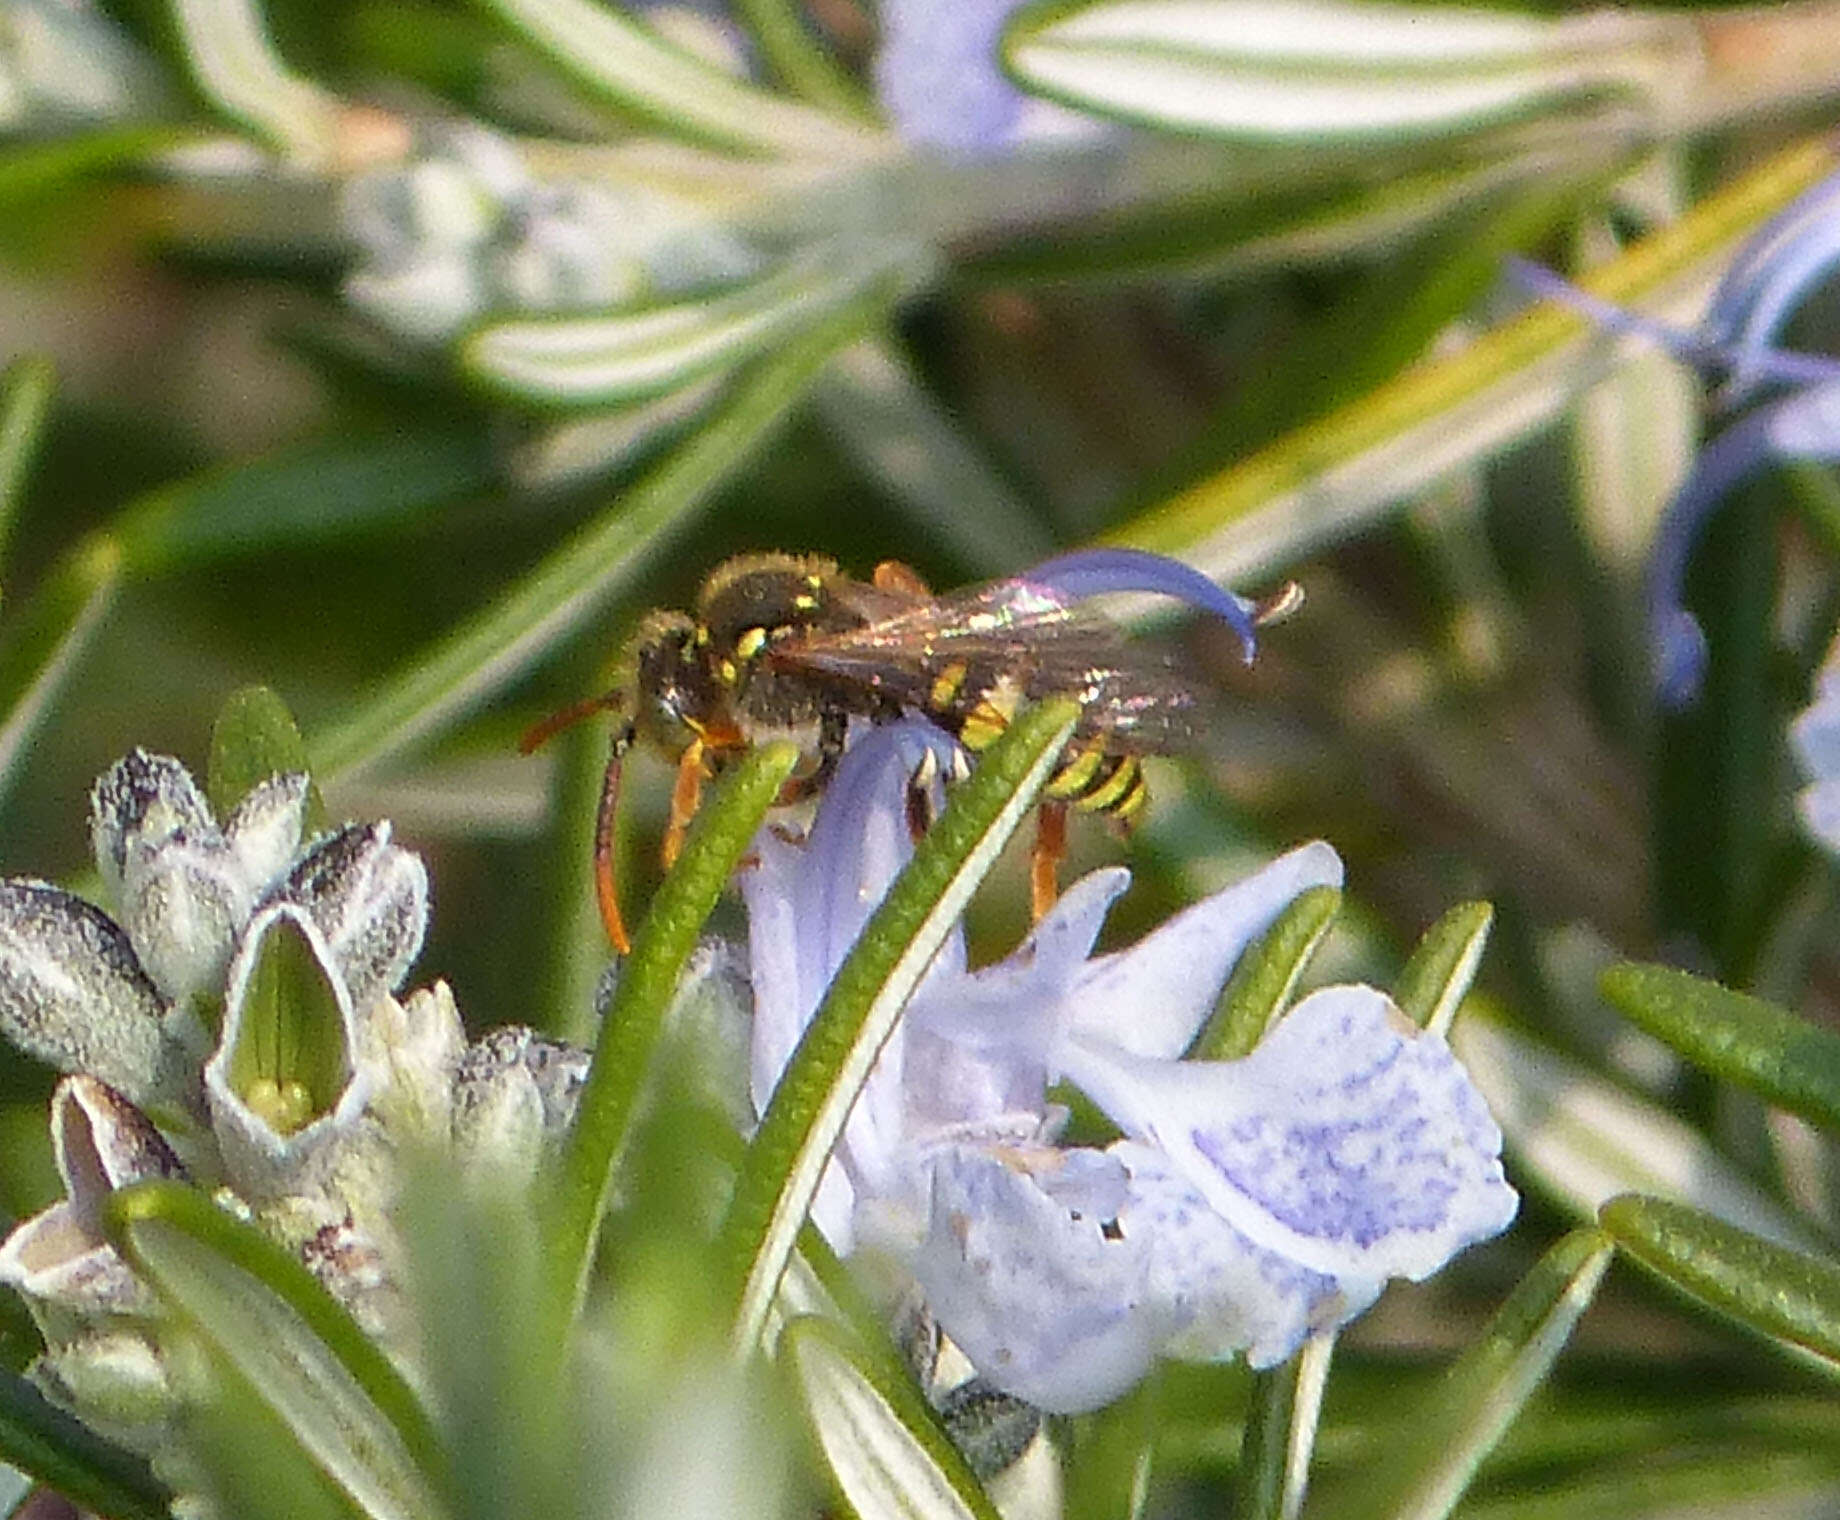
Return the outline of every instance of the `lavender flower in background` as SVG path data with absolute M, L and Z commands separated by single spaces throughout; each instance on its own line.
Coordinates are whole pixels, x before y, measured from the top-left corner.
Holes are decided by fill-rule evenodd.
M 1678 708 L 1694 699 L 1703 681 L 1706 661 L 1704 634 L 1684 604 L 1685 580 L 1692 549 L 1705 523 L 1732 489 L 1765 467 L 1791 460 L 1840 460 L 1840 358 L 1778 350 L 1773 340 L 1798 309 L 1818 290 L 1840 260 L 1840 180 L 1840 175 L 1813 187 L 1761 228 L 1738 252 L 1712 297 L 1699 329 L 1687 333 L 1596 299 L 1546 270 L 1516 260 L 1512 272 L 1531 290 L 1573 306 L 1611 331 L 1639 335 L 1723 382 L 1715 400 L 1726 409 L 1766 397 L 1709 443 L 1666 511 L 1655 544 L 1649 576 L 1649 613 L 1657 689 L 1663 704 Z
M 872 69 L 877 96 L 903 141 L 910 146 L 968 158 L 995 156 L 1028 143 L 1089 136 L 1107 129 L 1094 118 L 1022 92 L 1004 75 L 1000 61 L 1000 40 L 1005 25 L 1024 0 L 885 0 L 878 10 L 882 41 Z
M 1250 878 L 1189 908 L 1123 953 L 1091 954 L 1108 908 L 1130 881 L 1122 868 L 1096 872 L 1073 885 L 1014 955 L 972 972 L 961 935 L 947 943 L 877 1062 L 819 1192 L 814 1216 L 836 1246 L 890 1255 L 918 1282 L 938 1323 L 993 1386 L 1057 1413 L 1094 1408 L 1124 1393 L 1161 1354 L 1218 1359 L 1241 1352 L 1266 1367 L 1367 1308 L 1391 1276 L 1426 1277 L 1464 1246 L 1505 1229 L 1517 1204 L 1500 1171 L 1500 1133 L 1441 1038 L 1420 1033 L 1375 989 L 1328 987 L 1303 1000 L 1245 1062 L 1182 1061 L 1240 953 L 1304 888 L 1340 882 L 1341 862 L 1320 842 L 1284 855 Z M 945 775 L 955 752 L 944 735 L 918 719 L 869 731 L 849 750 L 804 842 L 763 831 L 745 882 L 755 1014 L 751 1082 L 762 1108 L 824 989 L 910 850 L 905 799 L 917 766 Z M 1082 1088 L 1126 1136 L 1105 1149 L 1060 1144 L 1066 1114 L 1046 1094 L 1062 1078 Z

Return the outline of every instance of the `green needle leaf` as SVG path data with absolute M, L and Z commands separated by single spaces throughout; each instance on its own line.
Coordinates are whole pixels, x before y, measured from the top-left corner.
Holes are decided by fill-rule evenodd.
M 1476 1471 L 1543 1380 L 1592 1297 L 1614 1254 L 1610 1239 L 1596 1229 L 1575 1230 L 1550 1249 L 1504 1303 L 1482 1338 L 1459 1358 L 1424 1405 L 1405 1415 L 1403 1437 L 1376 1471 L 1364 1471 L 1358 1485 L 1337 1486 L 1332 1504 L 1312 1506 L 1310 1513 L 1334 1514 L 1338 1520 L 1440 1520 L 1458 1504 Z
M 825 248 L 797 258 L 763 276 L 712 296 L 603 315 L 523 318 L 488 323 L 463 342 L 460 358 L 468 373 L 490 391 L 528 401 L 592 408 L 665 393 L 763 354 L 886 281 L 913 256 L 900 246 L 851 251 Z
M 53 395 L 55 379 L 50 361 L 41 356 L 29 355 L 13 361 L 0 376 L 0 558 L 15 522 L 27 474 L 35 457 Z
M 431 1486 L 445 1464 L 433 1429 L 414 1394 L 379 1349 L 297 1260 L 250 1226 L 231 1216 L 193 1188 L 171 1182 L 149 1182 L 110 1195 L 106 1223 L 113 1242 L 213 1354 L 226 1361 L 286 1426 L 319 1468 L 370 1516 L 434 1520 L 441 1512 Z
M 951 794 L 943 814 L 923 838 L 840 968 L 787 1065 L 742 1163 L 723 1236 L 740 1285 L 734 1336 L 736 1349 L 746 1355 L 759 1346 L 776 1291 L 833 1146 L 899 1014 L 987 872 L 1049 778 L 1079 713 L 1074 701 L 1054 698 L 1021 715 Z
M 206 791 L 217 817 L 226 819 L 252 788 L 276 774 L 304 772 L 308 767 L 305 745 L 291 713 L 278 694 L 266 686 L 252 685 L 232 693 L 220 711 L 213 725 Z M 325 827 L 325 807 L 316 785 L 310 785 L 304 833 L 309 838 Z
M 1653 1197 L 1625 1195 L 1604 1204 L 1599 1221 L 1618 1247 L 1653 1272 L 1697 1298 L 1765 1334 L 1840 1362 L 1840 1264 L 1771 1243 L 1697 1209 Z
M 1319 1335 L 1308 1340 L 1298 1354 L 1282 1365 L 1256 1375 L 1235 1480 L 1234 1520 L 1294 1520 L 1302 1507 L 1335 1335 Z
M 32 741 L 53 700 L 74 669 L 115 601 L 122 579 L 122 555 L 115 539 L 98 533 L 83 540 L 66 554 L 23 607 L 13 608 L 0 639 L 0 753 L 0 794 L 9 786 L 21 759 L 30 752 Z
M 616 1169 L 648 1078 L 652 1056 L 683 969 L 715 904 L 798 758 L 797 746 L 778 742 L 747 753 L 698 812 L 676 864 L 660 886 L 623 967 L 581 1095 L 579 1112 L 560 1166 L 557 1229 L 551 1248 L 566 1302 L 578 1303 L 586 1290 L 597 1237 Z
M 183 60 L 204 100 L 290 158 L 311 167 L 329 167 L 340 161 L 343 108 L 334 96 L 291 72 L 272 46 L 262 16 L 250 0 L 169 0 L 183 46 Z
M 813 332 L 795 340 L 743 381 L 717 412 L 600 518 L 578 533 L 491 606 L 442 639 L 339 725 L 310 745 L 312 771 L 322 780 L 406 747 L 517 676 L 614 596 L 663 536 L 735 475 L 795 408 L 832 352 L 880 315 L 879 302 L 849 309 Z
M 1303 892 L 1244 955 L 1234 969 L 1219 1005 L 1191 1047 L 1191 1058 L 1205 1060 L 1235 1060 L 1248 1056 L 1289 1004 L 1305 968 L 1339 913 L 1343 894 L 1335 888 L 1320 885 Z
M 48 1403 L 34 1386 L 13 1374 L 0 1372 L 0 1459 L 38 1482 L 59 1492 L 81 1508 L 117 1520 L 167 1520 L 171 1496 L 153 1476 L 144 1460 L 102 1439 L 70 1415 Z
M 667 42 L 647 26 L 611 6 L 580 0 L 479 0 L 506 21 L 520 38 L 542 51 L 574 79 L 603 100 L 711 144 L 753 154 L 804 156 L 830 160 L 865 156 L 881 138 L 854 122 L 747 83 Z
M 1625 964 L 1607 969 L 1600 981 L 1605 997 L 1631 1020 L 1700 1067 L 1824 1128 L 1840 1132 L 1840 1037 L 1767 1002 L 1677 970 L 1657 965 Z
M 1488 902 L 1470 902 L 1451 909 L 1426 931 L 1397 981 L 1394 1000 L 1419 1026 L 1439 1035 L 1446 1034 L 1475 977 L 1492 926 L 1494 909 Z
M 909 1379 L 891 1377 L 885 1363 L 860 1347 L 843 1327 L 814 1316 L 802 1316 L 788 1323 L 778 1342 L 778 1354 L 794 1371 L 814 1432 L 847 1503 L 862 1520 L 903 1517 L 913 1520 L 997 1520 L 998 1512 Z
M 1563 99 L 1617 92 L 1659 98 L 1670 69 L 1691 68 L 1698 55 L 1691 29 L 1635 13 L 1608 27 L 1601 16 L 1560 20 L 1428 6 L 1376 7 L 1316 0 L 1260 6 L 1256 21 L 1229 0 L 1079 0 L 1028 9 L 1006 35 L 1004 57 L 1021 85 L 1076 106 L 1171 131 L 1323 140 L 1378 135 L 1425 136 L 1554 106 Z

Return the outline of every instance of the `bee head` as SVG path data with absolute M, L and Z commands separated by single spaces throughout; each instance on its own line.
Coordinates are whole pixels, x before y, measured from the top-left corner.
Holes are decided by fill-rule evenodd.
M 720 697 L 703 658 L 696 624 L 684 613 L 666 611 L 649 614 L 637 630 L 629 656 L 630 690 L 633 694 L 633 721 L 638 731 L 670 750 L 681 750 L 708 722 Z

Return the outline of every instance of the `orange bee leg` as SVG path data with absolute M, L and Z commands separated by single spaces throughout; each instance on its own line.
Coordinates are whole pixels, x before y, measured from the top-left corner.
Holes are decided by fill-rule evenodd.
M 631 945 L 620 910 L 614 864 L 615 827 L 623 758 L 634 738 L 630 726 L 616 735 L 603 777 L 594 837 L 594 861 L 597 904 L 604 929 L 615 951 L 622 955 L 630 953 Z
M 881 591 L 908 595 L 918 600 L 929 600 L 932 594 L 930 588 L 921 576 L 911 567 L 899 561 L 887 560 L 877 564 L 873 570 L 871 580 L 874 587 Z
M 1068 805 L 1060 801 L 1046 801 L 1038 809 L 1037 831 L 1031 856 L 1031 907 L 1033 920 L 1040 922 L 1058 898 L 1058 868 L 1066 853 L 1066 829 Z
M 671 798 L 669 817 L 661 848 L 661 860 L 666 871 L 671 868 L 681 851 L 688 826 L 698 810 L 705 773 L 706 744 L 699 738 L 691 741 L 680 757 Z

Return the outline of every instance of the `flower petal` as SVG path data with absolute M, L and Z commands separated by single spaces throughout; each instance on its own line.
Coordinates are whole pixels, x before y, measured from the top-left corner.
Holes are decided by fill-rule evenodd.
M 1693 700 L 1703 679 L 1706 654 L 1704 635 L 1684 605 L 1685 578 L 1691 550 L 1708 518 L 1732 488 L 1766 465 L 1792 459 L 1840 459 L 1840 379 L 1800 389 L 1754 410 L 1721 433 L 1699 456 L 1692 473 L 1668 507 L 1656 541 L 1650 578 L 1650 616 L 1658 690 L 1664 704 L 1677 707 Z
M 1003 25 L 1022 0 L 884 0 L 879 11 L 882 45 L 874 65 L 875 90 L 904 142 L 966 156 L 987 155 L 1006 149 L 1017 135 L 1027 97 L 1003 76 L 997 57 Z
M 930 1156 L 931 1204 L 927 1228 L 910 1265 L 939 1324 L 991 1384 L 1054 1413 L 1075 1413 L 1097 1408 L 1126 1392 L 1146 1373 L 1163 1341 L 1178 1327 L 1169 1311 L 1151 1302 L 1147 1289 L 1148 1265 L 1143 1245 L 1108 1232 L 1102 1219 L 1077 1213 L 1040 1186 L 1029 1168 L 1063 1166 L 1060 1153 L 1045 1148 L 996 1151 L 973 1145 L 951 1145 Z
M 1092 960 L 1062 1003 L 1062 1032 L 1069 1037 L 1106 1042 L 1134 1055 L 1171 1060 L 1185 1051 L 1208 1016 L 1230 972 L 1249 944 L 1272 925 L 1294 898 L 1311 887 L 1342 885 L 1343 864 L 1331 846 L 1318 840 L 1291 850 L 1249 877 L 1187 908 L 1127 950 Z
M 1122 548 L 1098 548 L 1072 551 L 1039 563 L 1020 573 L 1018 579 L 1070 601 L 1108 593 L 1139 592 L 1172 597 L 1224 619 L 1240 636 L 1245 661 L 1250 664 L 1256 651 L 1254 604 L 1217 584 L 1200 571 L 1179 560 L 1141 550 Z
M 1108 1150 L 1130 1169 L 1129 1201 L 1117 1220 L 1119 1229 L 1144 1241 L 1150 1263 L 1149 1292 L 1186 1325 L 1164 1345 L 1164 1354 L 1191 1360 L 1223 1360 L 1243 1350 L 1252 1368 L 1268 1368 L 1290 1357 L 1309 1336 L 1339 1327 L 1370 1307 L 1384 1285 L 1379 1278 L 1339 1279 L 1314 1271 L 1276 1253 L 1258 1247 L 1211 1208 L 1205 1198 L 1155 1148 L 1123 1141 Z
M 1428 1276 L 1460 1248 L 1505 1229 L 1519 1201 L 1501 1174 L 1499 1129 L 1442 1038 L 1419 1031 L 1380 992 L 1361 986 L 1337 986 L 1306 997 L 1243 1061 L 1178 1063 L 1137 1058 L 1095 1042 L 1067 1041 L 1063 1069 L 1128 1135 L 1157 1146 L 1218 1213 L 1257 1245 L 1326 1275 L 1359 1279 Z

